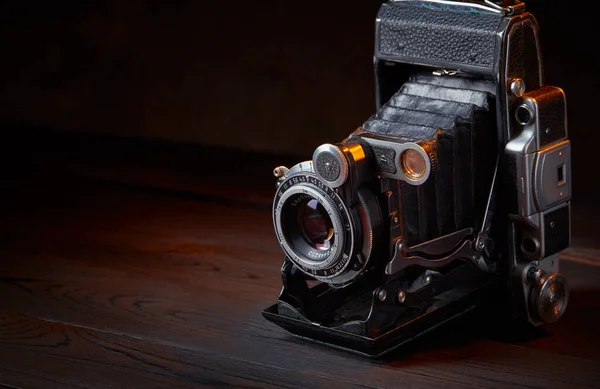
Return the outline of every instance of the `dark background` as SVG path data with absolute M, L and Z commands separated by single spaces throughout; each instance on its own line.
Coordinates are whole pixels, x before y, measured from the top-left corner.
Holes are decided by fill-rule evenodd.
M 214 1 L 105 1 L 71 2 L 4 2 L 1 7 L 0 34 L 2 41 L 0 99 L 0 119 L 6 136 L 32 128 L 161 139 L 304 156 L 308 157 L 319 144 L 343 139 L 373 113 L 375 107 L 372 63 L 374 22 L 380 1 L 258 1 L 236 2 Z M 568 97 L 570 133 L 573 144 L 574 182 L 577 194 L 595 189 L 597 181 L 593 175 L 597 145 L 600 137 L 596 131 L 598 76 L 600 62 L 597 58 L 597 15 L 587 11 L 580 2 L 578 8 L 553 1 L 530 0 L 526 4 L 539 21 L 546 71 L 546 84 L 563 87 Z
M 573 154 L 574 182 L 571 247 L 561 253 L 561 272 L 568 280 L 572 298 L 565 315 L 559 322 L 530 333 L 489 326 L 489 318 L 467 316 L 386 359 L 374 361 L 296 339 L 261 316 L 261 311 L 276 301 L 281 288 L 282 253 L 272 228 L 273 166 L 309 158 L 320 143 L 339 141 L 363 123 L 375 110 L 373 64 L 374 21 L 380 1 L 171 1 L 165 0 L 31 1 L 0 1 L 0 388 L 99 387 L 240 387 L 244 388 L 419 387 L 461 388 L 482 387 L 572 388 L 600 387 L 600 242 L 596 226 L 600 213 L 597 197 L 598 104 L 597 13 L 582 3 L 530 0 L 527 5 L 539 20 L 548 84 L 563 87 L 567 94 Z

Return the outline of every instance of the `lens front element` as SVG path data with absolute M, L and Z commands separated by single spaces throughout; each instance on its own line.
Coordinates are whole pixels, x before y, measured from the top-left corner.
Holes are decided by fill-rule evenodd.
M 300 204 L 298 211 L 298 223 L 305 238 L 312 247 L 318 250 L 326 250 L 330 249 L 333 243 L 334 235 L 334 230 L 332 222 L 325 209 L 316 199 L 310 199 Z
M 288 256 L 298 267 L 316 277 L 331 277 L 343 271 L 348 262 L 350 255 L 343 255 L 353 248 L 352 239 L 354 229 L 348 230 L 343 227 L 347 222 L 348 214 L 340 197 L 330 188 L 324 185 L 314 175 L 298 175 L 280 185 L 273 212 L 275 229 L 281 245 Z

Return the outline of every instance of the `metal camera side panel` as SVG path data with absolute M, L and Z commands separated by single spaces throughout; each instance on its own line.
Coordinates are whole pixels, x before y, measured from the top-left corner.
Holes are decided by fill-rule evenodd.
M 504 43 L 506 50 L 505 61 L 501 62 L 500 74 L 504 75 L 505 83 L 500 83 L 499 108 L 503 110 L 504 130 L 504 177 L 503 194 L 505 211 L 509 218 L 509 233 L 505 255 L 509 261 L 507 265 L 510 286 L 513 292 L 513 315 L 518 319 L 535 325 L 557 320 L 564 311 L 568 297 L 568 291 L 559 316 L 554 318 L 539 313 L 540 296 L 547 292 L 548 285 L 537 281 L 564 282 L 561 286 L 566 288 L 566 280 L 558 275 L 559 267 L 558 253 L 570 245 L 570 206 L 571 188 L 570 143 L 568 139 L 566 98 L 562 89 L 544 85 L 543 63 L 541 57 L 538 25 L 532 15 L 526 13 L 508 29 Z M 556 276 L 551 278 L 532 278 L 531 273 L 537 271 Z
M 539 313 L 539 308 L 533 304 L 540 304 L 540 298 L 531 299 L 546 289 L 543 283 L 539 285 L 529 274 L 533 271 L 541 271 L 548 274 L 557 274 L 559 270 L 559 259 L 557 254 L 569 246 L 570 241 L 571 157 L 571 145 L 567 137 L 566 112 L 566 99 L 563 91 L 553 87 L 542 87 L 516 99 L 513 108 L 516 121 L 515 136 L 506 146 L 506 154 L 513 167 L 512 171 L 517 191 L 516 200 L 510 213 L 513 246 L 510 255 L 513 267 L 512 280 L 514 288 L 523 304 L 523 309 L 517 309 L 516 315 L 536 326 L 553 317 L 542 319 L 545 313 Z

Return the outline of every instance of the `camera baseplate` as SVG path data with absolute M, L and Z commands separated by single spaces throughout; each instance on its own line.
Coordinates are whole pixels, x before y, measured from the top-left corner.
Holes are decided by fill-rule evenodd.
M 409 286 L 403 279 L 393 279 L 384 283 L 371 277 L 343 288 L 334 288 L 326 284 L 319 284 L 309 289 L 306 276 L 286 260 L 282 269 L 283 289 L 277 303 L 264 310 L 262 314 L 265 318 L 296 336 L 371 357 L 380 357 L 460 316 L 471 311 L 480 304 L 494 284 L 492 277 L 484 273 L 471 261 L 463 262 L 444 274 L 436 272 L 434 276 L 426 272 Z

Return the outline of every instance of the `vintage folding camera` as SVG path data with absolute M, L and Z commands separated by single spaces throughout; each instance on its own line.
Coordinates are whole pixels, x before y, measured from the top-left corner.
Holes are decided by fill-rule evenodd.
M 534 18 L 519 1 L 396 0 L 383 3 L 377 17 L 375 57 L 377 112 L 342 142 L 317 146 L 311 161 L 274 169 L 278 184 L 272 210 L 275 232 L 285 255 L 282 271 L 283 288 L 276 304 L 263 311 L 264 317 L 298 336 L 377 357 L 479 306 L 504 301 L 506 316 L 535 326 L 557 321 L 566 309 L 569 295 L 565 278 L 558 273 L 558 253 L 570 244 L 570 206 L 571 190 L 570 143 L 567 137 L 566 102 L 562 89 L 544 85 L 538 26 Z

